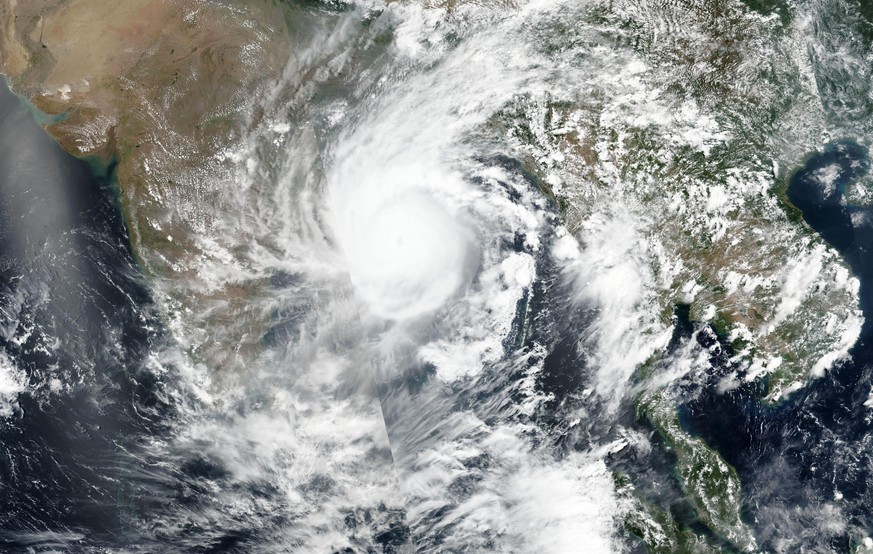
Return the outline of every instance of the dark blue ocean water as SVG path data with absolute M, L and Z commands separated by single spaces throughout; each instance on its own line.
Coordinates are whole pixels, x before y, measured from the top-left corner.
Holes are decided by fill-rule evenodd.
M 779 537 L 790 535 L 813 548 L 848 552 L 873 525 L 873 493 L 870 489 L 873 447 L 870 440 L 873 418 L 865 404 L 871 391 L 873 368 L 873 264 L 868 253 L 873 241 L 873 209 L 848 206 L 844 198 L 846 187 L 869 170 L 868 148 L 849 140 L 829 144 L 823 151 L 814 153 L 789 181 L 788 198 L 802 213 L 806 223 L 839 251 L 861 282 L 860 301 L 866 321 L 859 340 L 851 351 L 852 361 L 833 370 L 781 404 L 773 407 L 762 402 L 763 390 L 753 383 L 721 395 L 715 385 L 719 376 L 732 371 L 730 347 L 723 342 L 710 361 L 715 370 L 712 381 L 696 389 L 689 402 L 681 407 L 682 420 L 689 431 L 703 438 L 739 471 L 744 486 L 745 516 L 758 532 L 765 549 L 776 549 Z M 836 170 L 836 188 L 824 187 L 821 178 L 824 169 Z M 846 518 L 850 525 L 828 524 Z M 698 341 L 717 340 L 701 336 Z
M 162 476 L 144 444 L 167 433 L 174 414 L 162 383 L 146 365 L 148 355 L 164 342 L 147 286 L 136 266 L 110 181 L 96 176 L 88 164 L 70 157 L 41 130 L 24 104 L 4 87 L 0 87 L 0 347 L 28 375 L 28 388 L 18 397 L 19 412 L 0 423 L 0 552 L 55 546 L 69 552 L 79 547 L 172 544 L 181 537 L 195 544 L 205 530 L 196 526 L 169 537 L 141 536 L 142 529 L 165 508 L 197 512 L 201 494 L 208 503 L 208 490 L 199 482 L 220 480 L 222 469 L 195 457 Z M 732 370 L 728 344 L 712 354 L 713 377 L 708 383 L 689 383 L 689 401 L 680 408 L 686 429 L 703 438 L 737 468 L 743 481 L 746 517 L 768 549 L 787 533 L 813 532 L 808 543 L 839 551 L 846 550 L 859 535 L 853 528 L 821 527 L 823 507 L 831 503 L 836 489 L 844 496 L 837 506 L 858 529 L 872 529 L 870 482 L 873 448 L 868 438 L 873 420 L 864 404 L 870 392 L 873 369 L 873 268 L 867 252 L 873 241 L 873 214 L 843 202 L 846 187 L 869 169 L 866 147 L 845 140 L 812 155 L 790 180 L 789 197 L 811 227 L 840 251 L 861 281 L 862 307 L 868 322 L 849 362 L 778 406 L 763 404 L 763 388 L 753 383 L 721 395 L 715 385 L 719 376 Z M 561 289 L 559 270 L 541 259 L 533 298 L 518 311 L 533 314 L 532 334 L 525 337 L 517 327 L 506 348 L 550 344 L 543 366 L 537 385 L 552 398 L 535 420 L 548 430 L 556 451 L 578 449 L 613 433 L 612 424 L 594 417 L 570 429 L 566 423 L 577 409 L 580 390 L 590 381 L 580 342 L 597 315 L 583 309 L 567 313 L 570 291 Z M 676 461 L 666 449 L 656 448 L 643 460 L 628 452 L 616 454 L 612 466 L 631 474 L 643 495 L 668 505 L 680 522 L 706 534 L 669 474 Z M 229 528 L 193 551 L 229 551 L 251 538 L 258 530 Z M 470 391 L 470 405 L 493 403 L 515 376 L 496 371 L 493 389 Z M 672 347 L 691 337 L 697 327 L 684 306 L 676 308 L 677 332 Z M 838 166 L 837 189 L 827 194 L 815 174 L 824 167 Z M 643 429 L 629 405 L 621 425 Z M 708 347 L 720 338 L 701 332 L 695 338 Z M 647 490 L 645 483 L 667 483 Z M 266 340 L 284 340 L 275 332 Z
M 147 352 L 162 340 L 149 293 L 131 254 L 128 238 L 109 181 L 96 177 L 89 165 L 68 155 L 41 129 L 26 106 L 1 83 L 0 88 L 0 348 L 27 376 L 27 387 L 18 397 L 18 411 L 10 418 L 0 421 L 0 552 L 64 545 L 66 551 L 78 544 L 124 544 L 118 540 L 136 514 L 135 485 L 131 480 L 139 440 L 160 432 L 168 409 L 161 397 L 162 386 L 144 366 Z

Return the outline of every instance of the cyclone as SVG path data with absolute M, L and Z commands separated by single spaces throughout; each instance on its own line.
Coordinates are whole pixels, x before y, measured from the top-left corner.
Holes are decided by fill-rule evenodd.
M 0 145 L 0 550 L 92 552 L 498 552 L 529 553 L 873 551 L 873 333 L 871 176 L 873 13 L 861 0 L 555 0 L 418 2 L 295 0 L 158 1 L 44 0 L 3 3 L 0 16 Z
M 461 287 L 471 268 L 472 241 L 468 227 L 425 190 L 390 184 L 395 177 L 392 172 L 376 185 L 360 183 L 334 194 L 331 211 L 340 245 L 347 260 L 352 283 L 368 314 L 395 321 L 413 319 L 437 310 Z M 414 180 L 416 176 L 414 170 L 400 173 L 397 177 Z

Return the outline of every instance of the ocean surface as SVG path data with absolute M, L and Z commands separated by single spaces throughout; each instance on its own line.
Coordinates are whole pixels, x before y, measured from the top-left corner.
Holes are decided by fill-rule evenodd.
M 696 510 L 668 439 L 637 412 L 642 395 L 667 390 L 679 413 L 679 431 L 701 438 L 740 474 L 742 519 L 763 551 L 849 551 L 873 529 L 871 417 L 873 377 L 873 209 L 850 199 L 853 185 L 868 175 L 870 157 L 862 139 L 828 139 L 820 150 L 794 152 L 758 128 L 755 104 L 723 99 L 717 73 L 675 84 L 671 39 L 692 41 L 713 30 L 662 3 L 610 2 L 608 8 L 547 0 L 517 7 L 460 6 L 451 19 L 413 5 L 296 4 L 288 8 L 297 43 L 281 90 L 252 101 L 261 116 L 221 156 L 222 172 L 207 184 L 218 199 L 212 227 L 188 238 L 205 254 L 187 262 L 191 282 L 141 274 L 121 217 L 111 174 L 63 153 L 20 98 L 0 88 L 0 550 L 92 552 L 645 552 L 624 525 L 630 512 L 649 506 L 724 552 L 738 549 Z M 720 248 L 736 233 L 733 199 L 762 218 L 737 221 L 780 231 L 767 239 L 824 239 L 860 279 L 860 302 L 866 321 L 849 360 L 774 405 L 766 401 L 766 380 L 744 381 L 747 367 L 713 323 L 693 310 L 674 269 L 719 249 L 664 238 L 694 229 Z M 790 56 L 807 50 L 792 43 L 762 93 L 756 73 L 741 75 L 764 107 L 788 104 L 769 91 L 800 97 L 786 88 L 808 67 Z M 768 37 L 812 36 L 741 8 L 749 60 L 773 58 Z M 235 375 L 205 366 L 197 348 L 222 350 L 253 329 L 264 333 Z M 780 173 L 774 161 L 747 151 L 756 140 L 790 161 L 787 196 L 803 218 L 788 224 L 770 189 Z M 795 285 L 780 268 L 809 257 L 785 244 L 772 272 L 747 242 L 742 261 L 767 274 L 776 295 Z M 813 116 L 785 132 L 787 143 L 819 144 Z M 856 109 L 835 84 L 830 111 Z M 251 292 L 239 312 L 219 290 Z M 688 81 L 717 102 L 695 104 Z M 241 315 L 212 326 L 214 313 Z M 821 82 L 833 67 L 821 61 Z M 664 219 L 695 221 L 662 227 Z
M 123 534 L 136 500 L 129 470 L 142 436 L 161 432 L 163 418 L 169 415 L 154 374 L 144 369 L 150 348 L 163 339 L 147 286 L 136 266 L 112 189 L 107 179 L 96 177 L 89 165 L 65 153 L 38 124 L 24 103 L 10 92 L 4 81 L 0 93 L 0 315 L 0 410 L 11 414 L 0 427 L 0 540 L 4 550 L 74 544 L 87 535 L 89 543 L 115 543 Z
M 846 260 L 861 283 L 861 304 L 866 322 L 859 339 L 851 351 L 851 361 L 835 368 L 780 404 L 771 406 L 763 401 L 761 385 L 747 384 L 725 394 L 717 390 L 717 379 L 733 371 L 730 346 L 722 342 L 710 362 L 714 369 L 711 383 L 688 383 L 690 401 L 679 409 L 686 429 L 704 439 L 738 470 L 743 481 L 746 518 L 760 526 L 764 548 L 778 548 L 779 524 L 788 525 L 789 518 L 808 530 L 801 540 L 837 552 L 851 550 L 856 544 L 845 534 L 844 518 L 862 529 L 873 526 L 870 483 L 873 462 L 870 436 L 873 424 L 869 411 L 873 372 L 873 301 L 870 288 L 873 278 L 869 249 L 873 241 L 870 208 L 853 207 L 845 200 L 846 189 L 869 170 L 869 151 L 854 141 L 845 140 L 825 145 L 820 152 L 813 152 L 789 180 L 788 195 L 811 229 L 835 247 Z M 722 338 L 697 338 L 710 346 Z M 827 508 L 827 501 L 839 501 L 839 508 Z

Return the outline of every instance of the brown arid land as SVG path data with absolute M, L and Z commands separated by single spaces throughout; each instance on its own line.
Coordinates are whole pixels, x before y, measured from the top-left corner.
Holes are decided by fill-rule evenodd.
M 196 234 L 210 231 L 221 199 L 210 179 L 217 149 L 238 138 L 252 118 L 254 101 L 279 80 L 291 54 L 290 35 L 283 6 L 272 0 L 244 0 L 232 3 L 200 0 L 0 0 L 0 69 L 15 92 L 29 100 L 44 116 L 46 130 L 71 154 L 111 169 L 135 256 L 146 275 L 169 284 L 170 311 L 190 312 L 192 306 L 211 305 L 198 325 L 205 330 L 229 319 L 242 323 L 243 334 L 234 338 L 238 347 L 227 349 L 199 345 L 202 360 L 216 366 L 235 365 L 226 356 L 245 358 L 246 349 L 258 349 L 260 320 L 246 326 L 245 301 L 258 287 L 238 283 L 204 290 L 174 283 L 197 282 L 196 260 L 213 255 L 191 238 Z

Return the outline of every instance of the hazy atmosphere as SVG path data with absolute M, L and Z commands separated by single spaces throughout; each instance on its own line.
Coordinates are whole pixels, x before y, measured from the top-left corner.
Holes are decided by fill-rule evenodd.
M 873 7 L 864 0 L 398 0 L 0 0 L 0 363 L 0 552 L 608 553 L 873 552 L 873 204 L 869 149 L 873 132 Z

